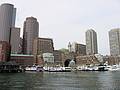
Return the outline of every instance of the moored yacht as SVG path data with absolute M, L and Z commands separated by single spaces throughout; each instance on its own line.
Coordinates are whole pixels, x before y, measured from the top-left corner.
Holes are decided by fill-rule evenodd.
M 44 71 L 43 67 L 34 65 L 33 66 L 29 66 L 25 68 L 25 71 L 35 71 L 40 72 Z
M 71 67 L 49 67 L 49 70 L 47 71 L 52 72 L 71 72 Z
M 120 69 L 119 65 L 109 65 L 106 67 L 108 70 L 109 71 L 119 71 Z

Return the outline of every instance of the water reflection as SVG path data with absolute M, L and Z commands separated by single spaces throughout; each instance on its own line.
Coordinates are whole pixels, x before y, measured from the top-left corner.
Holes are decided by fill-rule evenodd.
M 116 72 L 100 72 L 98 76 L 98 82 L 97 80 L 98 85 L 101 85 L 100 90 L 119 90 L 120 88 L 118 84 L 120 84 L 120 77 L 118 77 L 118 73 Z M 116 79 L 114 78 L 117 77 Z M 120 73 L 119 72 L 119 74 L 120 74 Z
M 0 90 L 120 90 L 120 86 L 119 88 L 120 82 L 120 72 L 76 72 L 78 73 L 72 72 L 66 72 L 68 73 L 62 72 L 61 73 L 59 72 L 55 73 L 55 72 L 36 73 L 26 72 L 28 73 L 24 73 L 8 74 L 0 74 Z

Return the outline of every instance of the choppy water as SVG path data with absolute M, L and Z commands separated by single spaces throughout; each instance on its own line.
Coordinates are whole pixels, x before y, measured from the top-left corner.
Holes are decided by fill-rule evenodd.
M 35 72 L 33 73 L 29 72 L 25 73 L 5 73 L 7 74 L 0 73 L 0 90 L 120 90 L 120 72 L 109 72 L 105 71 L 107 72 L 60 72 L 54 73 L 56 72 L 50 73 L 52 72 L 36 73 Z

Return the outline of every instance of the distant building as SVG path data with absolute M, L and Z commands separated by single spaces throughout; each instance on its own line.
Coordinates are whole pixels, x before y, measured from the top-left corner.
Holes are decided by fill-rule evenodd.
M 20 54 L 11 54 L 10 62 L 11 61 L 16 62 L 18 64 L 23 66 L 34 65 L 36 64 L 39 65 L 43 66 L 44 64 L 43 57 L 40 55 L 35 56 L 37 57 L 37 61 L 34 59 L 34 55 L 30 55 Z
M 57 64 L 60 65 L 58 64 L 62 65 L 62 55 L 61 51 L 57 50 L 54 50 L 53 54 L 54 56 L 54 60 L 55 64 Z
M 69 51 L 72 52 L 73 52 L 78 55 L 86 55 L 86 45 L 80 44 L 76 42 L 75 42 L 71 44 L 69 43 L 68 47 L 69 46 L 68 49 L 69 47 Z M 71 49 L 70 47 L 71 46 Z
M 84 56 L 77 56 L 76 58 L 76 62 L 77 66 L 78 66 L 85 65 L 83 66 L 88 65 L 99 65 L 100 63 L 98 59 L 95 55 L 86 55 Z
M 36 38 L 35 40 L 34 38 L 33 48 L 34 46 L 33 51 L 34 56 L 35 55 L 39 55 L 45 53 L 53 53 L 54 49 L 53 42 L 53 40 L 49 38 Z
M 120 28 L 115 28 L 117 29 L 113 29 L 109 31 L 109 38 L 110 50 L 110 54 L 113 55 L 120 55 Z
M 6 42 L 10 43 L 10 34 L 11 28 L 15 26 L 15 22 L 16 10 L 14 7 L 14 5 L 6 3 L 4 5 L 3 3 L 0 7 L 0 41 L 8 41 Z
M 6 41 L 0 41 L 0 62 L 5 62 L 10 60 L 10 44 Z
M 38 37 L 39 31 L 39 24 L 36 18 L 32 17 L 27 17 L 25 23 L 24 21 L 23 35 L 23 53 L 26 54 L 32 54 L 33 52 L 33 40 Z
M 80 55 L 86 55 L 86 45 L 82 44 L 77 44 L 76 46 L 77 50 L 76 48 L 76 53 Z
M 44 65 L 43 55 L 34 55 L 34 64 L 42 66 Z
M 117 56 L 113 55 L 115 56 L 109 55 L 111 56 L 106 55 L 108 56 L 104 56 L 104 62 L 109 65 L 119 65 L 120 63 L 120 56 L 119 55 Z
M 19 53 L 22 54 L 23 54 L 23 39 L 20 37 L 19 49 Z
M 20 53 L 19 46 L 20 48 L 20 28 L 12 28 L 11 31 L 11 41 L 10 39 L 11 47 L 11 53 L 17 54 Z
M 86 32 L 86 53 L 87 55 L 96 54 L 98 53 L 97 40 L 97 35 L 95 31 L 91 29 L 87 31 Z
M 72 45 L 69 41 L 68 46 L 68 51 L 71 52 L 72 52 Z
M 43 58 L 44 62 L 50 64 L 54 63 L 54 58 L 53 53 L 43 53 Z

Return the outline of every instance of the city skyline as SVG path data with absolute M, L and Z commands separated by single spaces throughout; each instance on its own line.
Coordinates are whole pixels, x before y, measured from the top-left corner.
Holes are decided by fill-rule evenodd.
M 98 38 L 98 52 L 102 54 L 109 54 L 110 49 L 109 48 L 109 44 L 108 31 L 109 31 L 114 28 L 119 28 L 120 24 L 119 17 L 120 16 L 119 11 L 120 11 L 119 6 L 120 2 L 117 0 L 108 0 L 104 1 L 104 0 L 99 1 L 93 0 L 94 1 L 82 0 L 63 0 L 59 1 L 53 0 L 48 0 L 44 1 L 40 0 L 35 2 L 26 0 L 26 1 L 5 0 L 1 0 L 0 4 L 7 3 L 9 3 L 14 4 L 17 9 L 17 13 L 16 18 L 17 16 L 16 25 L 16 26 L 21 28 L 22 31 L 23 29 L 23 23 L 26 17 L 33 16 L 37 18 L 39 23 L 40 23 L 40 30 L 39 36 L 42 37 L 46 37 L 53 38 L 55 48 L 59 49 L 62 48 L 67 48 L 68 42 L 75 42 L 73 41 L 83 44 L 85 44 L 85 33 L 88 29 L 92 28 L 93 29 L 97 32 Z M 26 3 L 28 3 L 27 5 L 26 7 Z

